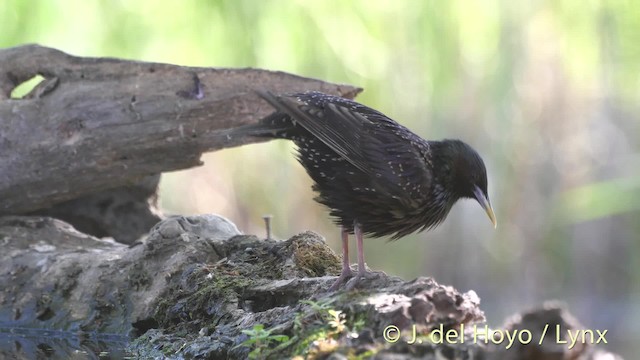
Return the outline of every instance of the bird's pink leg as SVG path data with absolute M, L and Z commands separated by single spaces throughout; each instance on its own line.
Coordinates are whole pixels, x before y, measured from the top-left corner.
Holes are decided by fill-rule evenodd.
M 356 288 L 361 281 L 369 274 L 370 274 L 367 270 L 364 258 L 363 233 L 360 224 L 354 221 L 354 231 L 356 238 L 358 257 L 358 272 L 356 276 L 347 283 L 345 289 L 350 290 Z
M 352 276 L 352 273 L 350 267 L 349 257 L 349 253 L 348 234 L 347 230 L 343 227 L 341 230 L 342 248 L 342 253 L 343 257 L 342 262 L 342 270 L 340 275 L 334 283 L 329 289 L 328 291 L 334 291 L 338 289 L 342 283 L 344 283 L 348 278 Z
M 358 277 L 364 276 L 367 271 L 365 262 L 364 257 L 363 239 L 363 235 L 362 230 L 360 226 L 357 222 L 354 222 L 354 231 L 356 239 L 357 248 L 358 262 Z

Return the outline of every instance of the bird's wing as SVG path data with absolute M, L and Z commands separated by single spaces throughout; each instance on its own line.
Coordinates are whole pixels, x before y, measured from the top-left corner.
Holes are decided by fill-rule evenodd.
M 410 195 L 417 191 L 425 191 L 430 182 L 429 174 L 420 145 L 424 141 L 380 112 L 350 100 L 316 92 L 277 96 L 267 92 L 261 92 L 260 95 L 279 111 L 289 114 L 296 122 L 350 163 L 371 177 L 372 181 L 385 184 L 381 188 L 387 189 L 393 194 Z
M 360 136 L 364 125 L 368 120 L 354 111 L 347 111 L 345 107 L 332 105 L 331 101 L 342 98 L 335 97 L 320 93 L 313 92 L 293 95 L 281 95 L 277 96 L 268 92 L 258 92 L 258 94 L 278 110 L 291 116 L 293 120 L 308 131 L 338 154 L 363 171 L 368 171 L 368 166 L 359 155 Z
M 431 172 L 428 168 L 425 145 L 424 141 L 412 133 L 400 130 L 395 126 L 389 126 L 385 123 L 379 123 L 367 129 L 371 134 L 366 141 L 360 144 L 360 152 L 370 166 L 369 174 L 377 181 L 383 181 L 386 186 L 396 190 L 392 193 L 415 199 L 426 196 L 431 183 Z

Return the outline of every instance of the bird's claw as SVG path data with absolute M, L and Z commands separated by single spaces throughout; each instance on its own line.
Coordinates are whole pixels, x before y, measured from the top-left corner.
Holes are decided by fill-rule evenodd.
M 343 270 L 340 275 L 332 285 L 327 291 L 329 292 L 333 292 L 337 290 L 352 277 L 352 272 L 349 268 L 345 268 L 348 270 Z
M 345 284 L 345 290 L 352 290 L 357 288 L 364 282 L 368 280 L 375 280 L 381 276 L 386 275 L 384 272 L 376 271 L 363 271 L 365 272 L 360 272 L 354 277 Z

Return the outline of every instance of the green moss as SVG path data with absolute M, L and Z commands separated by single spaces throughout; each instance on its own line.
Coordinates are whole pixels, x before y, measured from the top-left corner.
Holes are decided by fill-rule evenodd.
M 348 316 L 342 311 L 334 308 L 333 301 L 300 301 L 304 305 L 296 316 L 290 338 L 268 353 L 269 356 L 289 357 L 296 356 L 302 356 L 306 359 L 320 359 L 333 352 L 340 352 L 344 354 L 350 359 L 364 359 L 373 356 L 378 350 L 370 350 L 357 355 L 351 350 L 344 347 L 344 339 L 351 333 L 358 332 L 363 329 L 366 320 L 361 316 Z
M 179 336 L 194 337 L 200 329 L 208 327 L 213 328 L 220 317 L 227 313 L 223 307 L 229 304 L 237 302 L 238 294 L 242 290 L 255 284 L 256 280 L 240 275 L 223 273 L 219 271 L 213 272 L 205 266 L 190 273 L 184 283 L 194 283 L 193 291 L 189 293 L 185 291 L 182 285 L 177 284 L 169 288 L 167 292 L 163 295 L 157 306 L 154 318 L 165 329 Z
M 252 329 L 241 331 L 250 337 L 237 347 L 244 346 L 252 349 L 249 353 L 249 359 L 262 359 L 267 357 L 275 351 L 277 351 L 278 347 L 274 348 L 274 344 L 281 343 L 286 343 L 290 340 L 288 336 L 277 334 L 272 334 L 274 329 L 265 330 L 263 324 L 256 324 Z
M 324 242 L 314 241 L 304 241 L 295 237 L 291 244 L 292 251 L 296 265 L 299 269 L 305 272 L 308 276 L 317 277 L 328 275 L 335 275 L 340 273 L 340 259 Z

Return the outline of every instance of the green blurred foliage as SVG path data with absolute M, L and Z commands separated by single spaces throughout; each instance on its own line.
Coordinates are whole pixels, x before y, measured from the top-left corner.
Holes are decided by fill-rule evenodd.
M 35 42 L 82 56 L 106 56 L 198 66 L 258 67 L 362 86 L 366 91 L 357 99 L 390 115 L 426 138 L 456 137 L 469 142 L 483 155 L 489 171 L 490 193 L 498 218 L 499 227 L 495 232 L 475 202 L 457 204 L 446 222 L 439 229 L 391 243 L 373 239 L 366 242 L 369 266 L 406 277 L 433 275 L 441 282 L 477 290 L 492 321 L 547 298 L 564 299 L 588 327 L 608 328 L 618 344 L 640 335 L 633 325 L 640 320 L 640 223 L 640 155 L 637 148 L 640 135 L 640 2 L 627 0 L 505 1 L 410 1 L 375 0 L 343 1 L 227 0 L 159 1 L 5 0 L 0 3 L 0 48 Z M 274 232 L 282 238 L 309 228 L 320 232 L 337 248 L 338 231 L 326 217 L 326 210 L 313 202 L 309 179 L 293 158 L 291 144 L 276 141 L 204 155 L 205 167 L 165 175 L 161 190 L 161 204 L 167 212 L 191 213 L 216 212 L 228 217 L 246 232 L 263 234 L 262 214 L 274 214 Z

